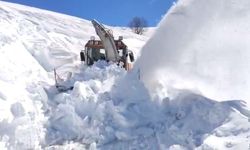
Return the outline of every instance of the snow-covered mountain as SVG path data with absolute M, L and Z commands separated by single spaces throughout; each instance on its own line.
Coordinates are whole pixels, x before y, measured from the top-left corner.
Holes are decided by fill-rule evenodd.
M 229 101 L 219 102 L 195 93 L 188 88 L 183 90 L 152 84 L 145 83 L 145 76 L 149 79 L 149 71 L 144 71 L 145 67 L 128 72 L 114 64 L 110 64 L 101 61 L 96 63 L 91 67 L 87 67 L 79 62 L 78 54 L 91 35 L 95 35 L 94 30 L 89 21 L 73 17 L 11 3 L 0 2 L 0 56 L 0 149 L 122 149 L 147 149 L 151 150 L 166 149 L 248 149 L 250 142 L 250 112 L 246 105 L 245 101 Z M 162 66 L 154 65 L 159 55 L 165 55 L 167 48 L 161 45 L 168 45 L 168 38 L 163 38 L 161 34 L 169 35 L 164 33 L 175 24 L 175 19 L 191 8 L 198 11 L 196 7 L 191 7 L 193 2 L 202 8 L 203 0 L 180 0 L 165 17 L 154 35 L 143 49 L 141 58 L 138 62 L 137 67 L 143 64 L 153 71 L 164 70 Z M 140 50 L 152 33 L 151 31 L 142 36 L 134 34 L 127 28 L 115 27 L 110 27 L 116 37 L 123 34 L 125 43 L 134 51 L 137 57 L 141 55 Z M 74 90 L 60 93 L 54 88 L 53 68 L 57 68 L 60 75 L 64 78 L 64 73 L 73 72 L 72 76 L 69 81 L 74 85 Z M 166 79 L 168 78 L 152 74 L 151 78 Z M 168 59 L 166 59 L 166 68 L 168 65 Z M 154 56 L 146 59 L 148 55 Z M 139 75 L 144 81 L 139 80 Z M 154 93 L 150 89 L 155 88 Z M 176 41 L 172 41 L 173 46 Z

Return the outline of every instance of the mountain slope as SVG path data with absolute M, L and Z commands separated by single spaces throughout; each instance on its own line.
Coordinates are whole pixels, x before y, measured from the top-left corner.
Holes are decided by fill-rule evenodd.
M 84 47 L 85 42 L 93 35 L 95 35 L 94 29 L 89 21 L 69 16 L 43 10 L 15 4 L 8 3 L 0 1 L 0 53 L 1 51 L 0 60 L 0 102 L 1 104 L 0 109 L 1 113 L 0 122 L 1 149 L 7 147 L 10 149 L 38 149 L 44 142 L 46 129 L 44 126 L 48 119 L 46 106 L 48 105 L 48 97 L 42 86 L 54 85 L 53 75 L 49 72 L 54 68 L 58 68 L 62 73 L 74 70 L 79 62 L 78 54 Z M 124 35 L 124 41 L 133 41 L 127 46 L 139 56 L 139 49 L 145 42 L 148 37 L 135 35 L 126 28 L 110 27 L 114 32 L 116 39 L 120 35 Z
M 94 149 L 148 149 L 152 150 L 165 149 L 244 149 L 248 148 L 250 135 L 250 112 L 244 101 L 230 101 L 220 102 L 206 98 L 189 90 L 178 90 L 156 86 L 159 91 L 154 98 L 140 79 L 138 70 L 127 72 L 115 64 L 100 61 L 95 63 L 92 67 L 87 67 L 79 62 L 78 54 L 90 36 L 94 34 L 94 29 L 88 21 L 47 11 L 9 3 L 0 2 L 0 25 L 6 28 L 0 30 L 0 36 L 1 40 L 0 49 L 0 114 L 0 149 Z M 150 35 L 141 36 L 133 34 L 128 28 L 111 27 L 116 37 L 122 34 L 129 48 L 135 51 L 136 56 L 140 56 L 140 50 Z M 74 85 L 74 90 L 65 92 L 58 92 L 55 87 L 51 71 L 54 67 L 58 68 L 59 74 L 73 71 L 72 77 L 64 84 Z M 141 63 L 146 65 L 149 61 L 153 64 L 152 59 L 140 59 Z M 151 41 L 155 39 L 164 42 L 164 38 L 152 37 Z M 166 30 L 163 22 L 158 32 Z M 156 44 L 150 51 L 161 49 Z M 143 50 L 142 58 L 150 52 Z M 148 66 L 155 72 L 153 65 Z M 182 6 L 181 0 L 177 6 Z M 177 7 L 171 9 L 183 9 Z M 170 95 L 166 97 L 165 92 Z
M 77 58 L 80 50 L 84 49 L 85 43 L 89 40 L 90 36 L 96 35 L 94 29 L 89 21 L 65 15 L 54 13 L 48 11 L 27 7 L 20 5 L 15 5 L 3 2 L 1 2 L 1 10 L 0 8 L 1 16 L 1 27 L 0 31 L 1 35 L 1 48 L 5 45 L 12 44 L 18 42 L 22 43 L 25 47 L 39 62 L 47 71 L 51 71 L 53 68 L 61 66 L 63 64 L 72 63 L 79 58 Z M 126 40 L 131 41 L 132 38 L 134 42 L 129 42 L 128 45 L 129 49 L 134 50 L 137 55 L 138 51 L 145 42 L 147 38 L 146 36 L 139 36 L 130 32 L 128 28 L 119 28 L 109 27 L 114 30 L 115 39 L 120 35 L 124 36 L 124 40 L 126 43 Z M 133 43 L 137 43 L 134 47 Z

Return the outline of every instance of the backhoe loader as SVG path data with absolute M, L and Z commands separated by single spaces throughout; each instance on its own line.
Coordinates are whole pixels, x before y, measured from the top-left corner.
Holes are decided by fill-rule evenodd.
M 96 40 L 95 37 L 92 36 L 89 41 L 85 44 L 85 49 L 80 52 L 80 55 L 81 61 L 85 62 L 85 64 L 89 66 L 94 64 L 93 63 L 99 60 L 105 60 L 109 62 L 114 62 L 128 70 L 132 69 L 132 63 L 134 60 L 134 56 L 132 51 L 128 50 L 127 45 L 125 45 L 123 41 L 122 42 L 123 38 L 121 35 L 116 41 L 114 38 L 111 30 L 106 28 L 95 20 L 91 21 L 95 29 L 97 35 L 99 36 L 100 40 Z

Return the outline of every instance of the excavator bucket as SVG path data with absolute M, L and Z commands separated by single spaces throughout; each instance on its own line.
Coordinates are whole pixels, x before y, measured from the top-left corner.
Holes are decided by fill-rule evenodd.
M 92 20 L 92 23 L 95 29 L 96 33 L 99 37 L 101 40 L 103 44 L 103 46 L 106 52 L 106 56 L 108 61 L 110 61 L 117 62 L 119 59 L 119 57 L 115 43 L 114 38 L 109 29 L 107 29 L 101 24 L 95 20 Z

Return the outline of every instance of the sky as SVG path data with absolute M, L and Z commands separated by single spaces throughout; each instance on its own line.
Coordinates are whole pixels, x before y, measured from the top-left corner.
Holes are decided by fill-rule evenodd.
M 73 16 L 76 16 L 81 18 L 90 20 L 95 19 L 102 23 L 107 25 L 118 26 L 127 26 L 129 22 L 132 18 L 136 16 L 145 18 L 147 21 L 149 26 L 155 26 L 158 24 L 162 17 L 172 5 L 175 0 L 4 0 L 4 1 L 21 4 L 30 6 L 44 9 L 66 14 Z

